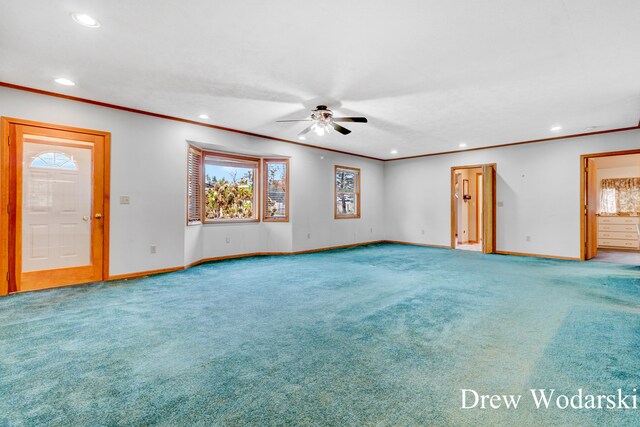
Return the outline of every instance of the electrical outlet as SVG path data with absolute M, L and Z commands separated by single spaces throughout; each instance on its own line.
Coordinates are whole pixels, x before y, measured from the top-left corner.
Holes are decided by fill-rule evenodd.
M 130 196 L 122 195 L 124 196 L 120 196 L 120 204 L 130 204 Z
M 526 242 L 531 242 L 531 236 L 526 236 L 525 238 Z
M 226 242 L 227 244 L 230 243 L 230 237 L 226 237 Z
M 373 233 L 373 228 L 370 228 L 370 233 Z
M 497 207 L 502 207 L 504 206 L 503 201 L 498 201 L 497 203 Z
M 310 239 L 311 235 L 311 233 L 307 233 L 307 238 Z
M 424 235 L 425 234 L 425 230 L 423 230 L 425 229 L 421 230 L 421 234 Z
M 153 254 L 157 253 L 157 245 L 151 245 L 150 248 L 150 253 Z

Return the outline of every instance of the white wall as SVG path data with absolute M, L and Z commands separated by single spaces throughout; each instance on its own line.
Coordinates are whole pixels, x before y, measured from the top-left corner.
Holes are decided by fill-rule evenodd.
M 5 88 L 0 88 L 0 115 L 112 132 L 112 138 L 110 275 L 115 275 L 182 266 L 204 258 L 255 252 L 288 252 L 386 239 L 446 246 L 450 245 L 450 167 L 497 162 L 497 200 L 504 205 L 497 208 L 497 250 L 574 257 L 579 257 L 579 154 L 640 148 L 640 131 L 633 131 L 398 161 L 382 162 L 253 137 Z M 291 161 L 290 223 L 221 224 L 185 227 L 186 179 L 186 141 L 213 144 L 229 151 L 260 152 L 290 157 Z M 333 213 L 333 168 L 335 164 L 360 168 L 362 172 L 362 219 L 335 220 Z M 120 195 L 130 195 L 131 205 L 117 204 Z M 148 247 L 157 244 L 158 252 L 152 255 Z
M 383 209 L 384 167 L 382 162 L 279 142 L 82 103 L 0 87 L 0 115 L 5 116 L 111 132 L 111 197 L 110 274 L 115 275 L 183 266 L 203 258 L 255 252 L 286 252 L 379 240 L 384 238 L 384 214 Z M 290 223 L 219 224 L 187 227 L 185 223 L 186 207 L 186 141 L 214 144 L 228 151 L 260 152 L 291 157 Z M 333 214 L 333 164 L 357 167 L 362 169 L 362 219 L 335 220 Z M 119 195 L 130 195 L 130 205 L 118 205 Z M 150 244 L 157 244 L 157 254 L 150 254 Z
M 497 250 L 579 258 L 580 172 L 580 155 L 640 148 L 640 130 L 631 131 L 507 147 L 395 161 L 385 163 L 385 186 L 386 228 L 388 239 L 416 243 L 449 246 L 450 239 L 450 167 L 457 166 L 497 163 L 497 201 L 504 205 L 497 207 Z M 526 236 L 530 236 L 532 241 L 526 242 Z

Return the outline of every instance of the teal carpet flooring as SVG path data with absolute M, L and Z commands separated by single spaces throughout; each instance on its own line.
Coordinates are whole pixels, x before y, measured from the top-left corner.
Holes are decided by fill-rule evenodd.
M 248 258 L 202 265 L 188 270 L 136 280 L 110 282 L 0 297 L 0 426 L 101 425 L 359 426 L 414 425 L 492 426 L 505 425 L 640 425 L 640 409 L 535 409 L 529 388 L 555 389 L 556 393 L 615 394 L 619 388 L 625 393 L 640 395 L 640 267 L 591 262 L 585 263 L 493 255 L 411 246 L 381 244 L 352 249 L 293 256 Z M 461 389 L 472 389 L 482 394 L 522 394 L 518 409 L 461 409 Z

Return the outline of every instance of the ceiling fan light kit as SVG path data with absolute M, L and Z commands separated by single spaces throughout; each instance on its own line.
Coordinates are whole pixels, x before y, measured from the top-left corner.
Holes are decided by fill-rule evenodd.
M 326 133 L 329 133 L 335 130 L 345 136 L 352 132 L 335 122 L 345 122 L 366 123 L 369 121 L 364 117 L 333 117 L 333 112 L 323 105 L 318 105 L 316 109 L 311 111 L 311 115 L 309 119 L 293 120 L 282 120 L 277 122 L 294 122 L 313 121 L 313 123 L 299 133 L 298 134 L 298 139 L 305 139 L 305 135 L 311 131 L 315 132 L 317 136 L 322 136 Z

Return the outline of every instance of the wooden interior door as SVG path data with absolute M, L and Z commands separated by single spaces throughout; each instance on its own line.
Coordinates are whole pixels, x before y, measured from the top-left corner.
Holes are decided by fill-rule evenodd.
M 476 241 L 481 243 L 484 239 L 483 234 L 483 222 L 482 218 L 483 214 L 483 191 L 482 193 L 483 186 L 482 173 L 476 173 L 475 185 L 476 191 L 476 199 L 475 203 L 476 213 L 475 215 L 476 219 Z
M 597 256 L 597 218 L 596 214 L 597 210 L 597 186 L 596 163 L 594 159 L 590 158 L 586 158 L 585 173 L 585 213 L 585 259 L 590 259 Z
M 30 125 L 12 124 L 10 130 L 12 136 L 10 174 L 11 235 L 10 240 L 10 291 L 27 291 L 103 280 L 105 225 L 105 136 Z
M 485 253 L 494 253 L 496 249 L 495 248 L 496 230 L 495 232 L 495 205 L 495 183 L 496 181 L 494 165 L 488 164 L 482 166 L 482 217 L 483 229 L 482 252 Z

